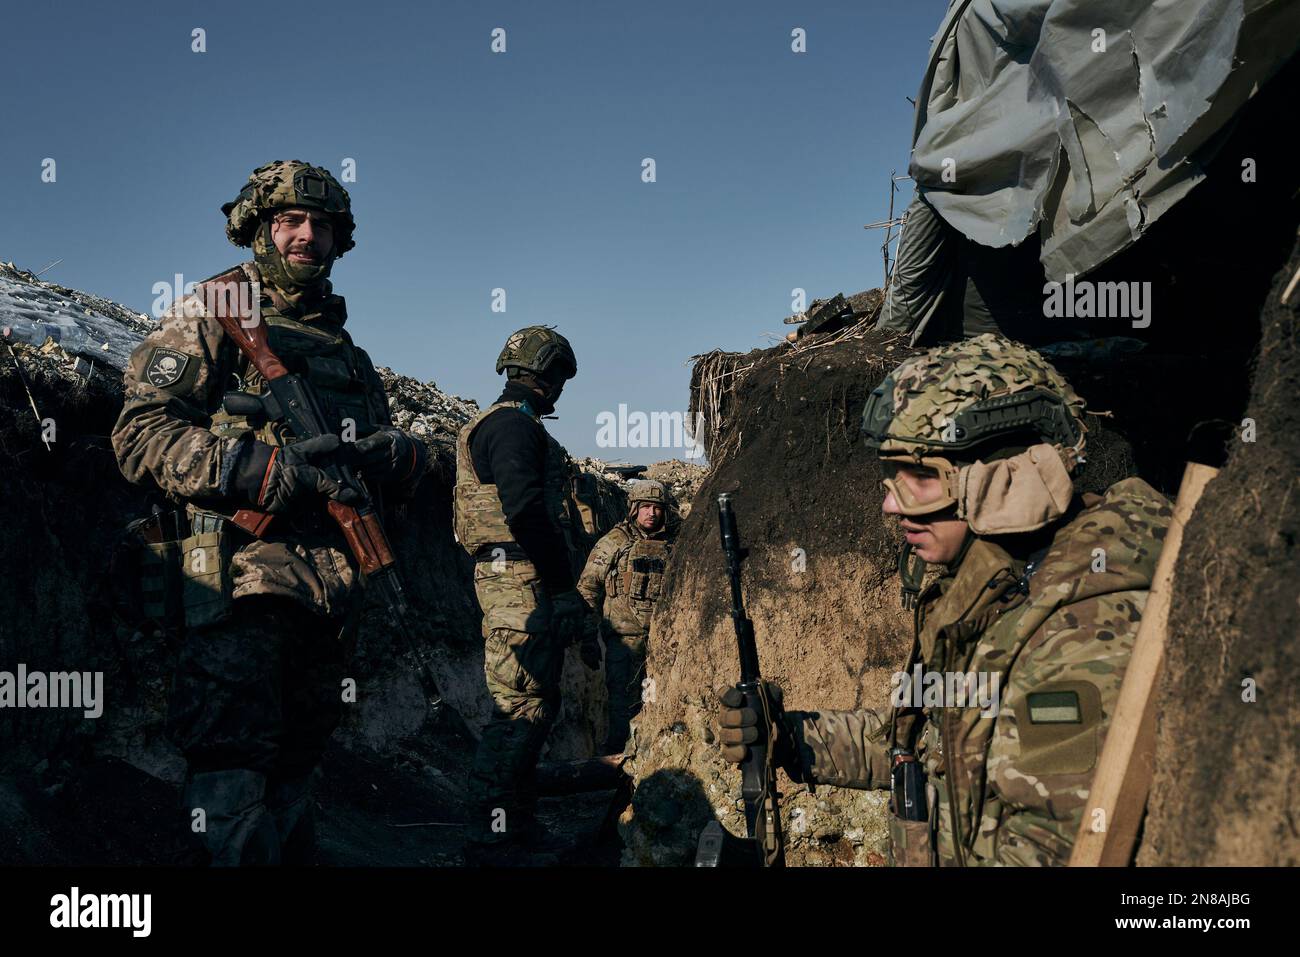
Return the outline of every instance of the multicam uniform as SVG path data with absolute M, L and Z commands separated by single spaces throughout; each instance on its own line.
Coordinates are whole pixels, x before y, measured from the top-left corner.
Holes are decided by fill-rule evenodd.
M 565 651 L 573 636 L 564 628 L 583 609 L 573 589 L 574 571 L 589 547 L 582 509 L 574 490 L 574 467 L 565 450 L 546 432 L 538 413 L 549 406 L 526 386 L 510 381 L 501 397 L 464 426 L 458 436 L 454 510 L 456 538 L 475 561 L 475 589 L 483 615 L 486 682 L 496 708 L 483 733 L 470 775 L 472 841 L 480 844 L 507 843 L 529 831 L 536 798 L 533 774 L 547 735 L 559 712 L 561 675 Z M 520 501 L 504 502 L 500 487 L 508 477 L 479 471 L 496 465 L 507 471 Z M 538 341 L 561 341 L 571 362 L 572 353 L 562 336 L 542 329 Z M 523 535 L 524 523 L 537 517 L 538 500 L 546 518 Z M 515 344 L 540 326 L 512 335 Z M 572 607 L 557 609 L 557 604 L 568 601 Z
M 917 640 L 907 673 L 919 662 L 927 672 L 979 672 L 998 682 L 998 714 L 982 715 L 980 706 L 900 708 L 883 717 L 872 711 L 787 712 L 806 781 L 847 787 L 889 788 L 891 746 L 914 747 L 931 783 L 928 822 L 906 822 L 891 814 L 891 831 L 898 863 L 931 864 L 931 834 L 937 836 L 937 862 L 942 865 L 1064 865 L 1068 860 L 1105 734 L 1114 710 L 1171 512 L 1166 499 L 1139 479 L 1127 479 L 1058 529 L 1034 567 L 988 539 L 974 538 L 960 561 L 923 594 L 917 610 Z M 1104 550 L 1104 571 L 1096 571 L 1098 550 Z
M 942 492 L 922 500 L 889 470 L 884 484 L 901 514 L 912 517 L 951 515 L 967 524 L 966 542 L 938 579 L 917 597 L 914 648 L 905 669 L 904 698 L 884 717 L 872 711 L 785 711 L 786 743 L 776 745 L 787 770 L 795 780 L 863 788 L 889 788 L 892 760 L 914 754 L 926 771 L 928 820 L 890 819 L 895 862 L 904 865 L 1057 865 L 1067 863 L 1134 642 L 1171 512 L 1168 500 L 1138 478 L 1117 482 L 1102 496 L 1075 496 L 1070 475 L 1084 450 L 1083 401 L 1040 355 L 998 336 L 989 334 L 934 349 L 902 364 L 875 390 L 863 414 L 863 432 L 884 462 L 930 470 Z M 948 685 L 958 675 L 972 676 L 965 699 L 925 691 Z M 731 715 L 723 729 L 753 723 Z M 908 577 L 919 586 L 924 563 Z
M 173 306 L 133 354 L 125 375 L 126 401 L 111 437 L 119 465 L 128 481 L 152 485 L 184 504 L 192 535 L 181 543 L 186 631 L 169 704 L 168 735 L 188 760 L 186 807 L 205 809 L 204 841 L 215 864 L 268 863 L 304 839 L 298 825 L 307 806 L 310 777 L 340 716 L 340 684 L 359 613 L 357 570 L 339 530 L 324 508 L 275 515 L 263 537 L 256 539 L 228 521 L 237 510 L 253 505 L 231 485 L 237 464 L 255 442 L 282 448 L 295 441 L 282 426 L 230 415 L 221 408 L 224 393 L 231 390 L 260 393 L 265 383 L 206 308 L 213 301 L 207 282 Z M 260 282 L 260 315 L 272 350 L 292 372 L 303 374 L 317 390 L 331 427 L 363 437 L 392 426 L 385 391 L 371 361 L 345 331 L 346 307 L 324 279 L 314 285 L 314 296 L 267 279 L 267 271 L 284 278 L 283 262 L 268 270 L 258 265 L 273 255 L 259 235 L 258 260 L 222 276 L 232 282 L 244 282 L 245 303 Z M 413 441 L 410 467 L 386 485 L 391 497 L 401 498 L 413 491 L 429 459 Z M 312 167 L 295 163 L 261 168 L 272 173 Z
M 630 732 L 630 722 L 640 710 L 651 615 L 661 591 L 665 570 L 677 529 L 676 516 L 670 511 L 663 488 L 657 483 L 640 483 L 657 486 L 657 495 L 634 488 L 629 497 L 631 516 L 611 529 L 593 548 L 578 582 L 578 591 L 597 614 L 606 649 L 605 666 L 610 718 L 605 753 L 616 753 L 624 748 Z M 664 517 L 658 529 L 648 533 L 634 521 L 638 505 L 648 500 L 664 506 Z

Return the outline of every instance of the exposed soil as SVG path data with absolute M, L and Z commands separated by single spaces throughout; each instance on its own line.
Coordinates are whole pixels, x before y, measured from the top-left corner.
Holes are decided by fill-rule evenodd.
M 1300 670 L 1300 598 L 1300 405 L 1300 292 L 1285 307 L 1279 301 L 1282 290 L 1300 268 L 1300 243 L 1286 266 L 1277 273 L 1263 317 L 1263 336 L 1247 413 L 1257 428 L 1255 441 L 1235 440 L 1223 469 L 1208 486 L 1186 530 L 1176 570 L 1164 674 L 1159 689 L 1159 729 L 1155 776 L 1139 863 L 1170 865 L 1300 865 L 1300 697 L 1295 686 Z

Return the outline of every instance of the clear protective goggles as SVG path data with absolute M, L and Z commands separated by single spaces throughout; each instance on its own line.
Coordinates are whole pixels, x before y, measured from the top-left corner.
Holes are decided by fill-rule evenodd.
M 905 459 L 882 460 L 883 484 L 887 492 L 892 494 L 900 512 L 907 517 L 930 515 L 956 505 L 959 500 L 959 469 L 946 459 L 937 457 L 923 457 L 918 460 L 910 457 Z
M 1074 449 L 1062 450 L 1050 444 L 1040 443 L 1006 458 L 960 466 L 940 457 L 929 457 L 882 460 L 883 484 L 905 517 L 929 516 L 955 506 L 956 517 L 966 520 L 975 534 L 1009 534 L 1036 530 L 1061 517 L 1068 508 L 1074 493 L 1069 462 L 1076 461 Z

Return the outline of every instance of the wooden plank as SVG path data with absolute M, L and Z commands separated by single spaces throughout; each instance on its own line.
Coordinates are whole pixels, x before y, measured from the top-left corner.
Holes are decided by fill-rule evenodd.
M 1155 691 L 1163 665 L 1174 568 L 1185 528 L 1206 485 L 1217 473 L 1217 469 L 1194 463 L 1187 464 L 1133 650 L 1070 859 L 1070 866 L 1127 866 L 1131 861 L 1153 774 L 1155 743 Z

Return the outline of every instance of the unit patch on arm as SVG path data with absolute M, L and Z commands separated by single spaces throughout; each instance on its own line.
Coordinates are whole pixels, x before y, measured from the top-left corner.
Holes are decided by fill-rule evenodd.
M 161 347 L 154 347 L 145 369 L 145 378 L 153 386 L 163 388 L 176 384 L 181 378 L 193 357 L 172 349 Z

